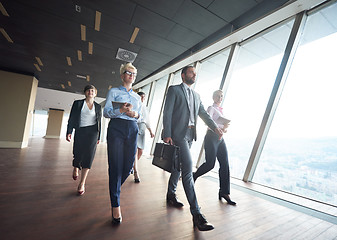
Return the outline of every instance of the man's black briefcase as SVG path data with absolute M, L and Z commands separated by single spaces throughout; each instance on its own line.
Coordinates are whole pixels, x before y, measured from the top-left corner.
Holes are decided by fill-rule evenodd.
M 179 147 L 174 145 L 171 145 L 163 143 L 156 143 L 152 164 L 168 172 L 172 172 L 172 169 L 176 169 L 179 170 Z

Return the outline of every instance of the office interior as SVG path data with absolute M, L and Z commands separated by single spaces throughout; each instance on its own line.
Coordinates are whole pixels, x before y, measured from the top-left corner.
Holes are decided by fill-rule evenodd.
M 337 239 L 337 137 L 335 105 L 336 100 L 337 10 L 337 2 L 320 0 L 232 0 L 116 1 L 91 1 L 85 0 L 48 2 L 42 1 L 0 0 L 0 45 L 1 49 L 0 74 L 5 102 L 0 121 L 1 187 L 2 231 L 8 239 L 111 239 L 112 234 L 121 239 Z M 204 213 L 215 225 L 215 231 L 204 233 L 193 230 L 188 208 L 178 212 L 166 207 L 164 197 L 169 175 L 150 164 L 156 143 L 161 142 L 162 118 L 165 96 L 169 86 L 181 83 L 181 69 L 188 64 L 196 68 L 197 79 L 193 87 L 200 95 L 205 107 L 212 105 L 212 93 L 219 88 L 225 94 L 222 106 L 231 123 L 224 137 L 229 153 L 232 196 L 239 204 L 234 208 L 219 203 L 216 197 L 218 182 L 218 165 L 195 185 Z M 125 221 L 119 229 L 112 229 L 108 222 L 110 216 L 107 181 L 106 131 L 109 120 L 102 117 L 102 133 L 93 167 L 91 187 L 92 191 L 80 198 L 73 193 L 71 175 L 72 145 L 65 142 L 65 132 L 71 106 L 74 100 L 82 99 L 84 85 L 93 84 L 98 90 L 96 101 L 104 107 L 108 90 L 121 84 L 119 66 L 129 60 L 139 69 L 133 90 L 145 92 L 154 138 L 147 136 L 143 158 L 139 163 L 144 175 L 140 187 L 134 185 L 131 178 L 125 188 Z M 195 169 L 205 161 L 203 141 L 207 128 L 199 118 L 197 129 L 198 137 L 191 148 Z M 178 193 L 188 205 L 181 185 Z

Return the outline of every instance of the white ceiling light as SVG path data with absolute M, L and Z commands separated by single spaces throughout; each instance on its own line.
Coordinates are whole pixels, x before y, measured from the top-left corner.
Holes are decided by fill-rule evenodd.
M 88 77 L 81 75 L 76 75 L 77 79 L 78 78 L 86 79 Z

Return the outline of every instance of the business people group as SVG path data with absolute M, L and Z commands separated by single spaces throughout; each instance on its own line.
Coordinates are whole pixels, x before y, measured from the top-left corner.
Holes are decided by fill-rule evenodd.
M 190 206 L 193 225 L 201 231 L 206 231 L 214 229 L 213 225 L 209 223 L 201 212 L 198 203 L 194 186 L 194 181 L 200 176 L 209 170 L 215 160 L 216 150 L 212 152 L 211 157 L 206 157 L 206 161 L 211 162 L 206 169 L 202 168 L 192 175 L 192 159 L 190 150 L 193 140 L 197 140 L 196 125 L 199 116 L 206 124 L 212 136 L 212 144 L 222 151 L 225 147 L 222 136 L 228 126 L 224 127 L 216 123 L 204 108 L 199 95 L 190 87 L 195 83 L 196 71 L 193 66 L 185 66 L 181 72 L 182 84 L 170 86 L 167 93 L 163 113 L 163 132 L 162 136 L 165 143 L 172 144 L 179 146 L 180 150 L 179 158 L 181 170 L 173 169 L 169 179 L 166 197 L 167 204 L 179 208 L 185 206 L 178 198 L 176 194 L 177 183 L 181 174 L 185 193 Z M 137 69 L 130 63 L 121 65 L 120 72 L 122 84 L 118 87 L 109 89 L 106 99 L 106 104 L 103 111 L 103 116 L 110 119 L 107 134 L 109 189 L 111 206 L 112 224 L 119 225 L 122 221 L 122 216 L 120 200 L 121 187 L 129 175 L 133 167 L 137 150 L 137 137 L 139 129 L 137 123 L 143 123 L 141 112 L 141 97 L 131 89 L 137 74 Z M 94 86 L 89 85 L 84 88 L 85 99 L 74 102 L 69 119 L 67 133 L 67 140 L 70 141 L 73 128 L 76 129 L 74 145 L 73 176 L 74 181 L 79 175 L 79 169 L 82 169 L 81 181 L 78 187 L 78 192 L 81 196 L 85 191 L 85 181 L 93 160 L 97 144 L 99 143 L 101 110 L 100 105 L 93 101 L 98 91 Z M 229 180 L 225 187 L 220 187 L 219 198 L 223 197 L 231 204 L 229 196 Z M 228 164 L 228 158 L 222 161 Z M 151 138 L 154 134 L 150 130 Z

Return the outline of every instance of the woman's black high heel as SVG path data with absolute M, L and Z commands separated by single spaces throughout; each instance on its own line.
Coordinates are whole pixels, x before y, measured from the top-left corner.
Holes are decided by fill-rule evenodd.
M 219 191 L 219 199 L 220 201 L 222 197 L 223 198 L 227 201 L 228 204 L 232 205 L 236 205 L 236 202 L 232 201 L 229 196 L 228 194 L 221 194 Z
M 122 220 L 122 217 L 118 218 L 116 218 L 112 217 L 112 223 L 113 225 L 117 225 L 121 224 Z
M 134 171 L 134 182 L 136 183 L 140 183 L 140 178 L 138 176 L 137 171 Z M 136 177 L 137 174 L 137 179 Z

